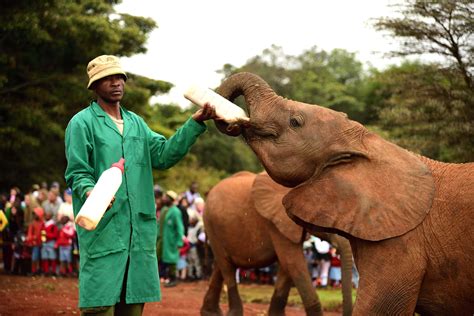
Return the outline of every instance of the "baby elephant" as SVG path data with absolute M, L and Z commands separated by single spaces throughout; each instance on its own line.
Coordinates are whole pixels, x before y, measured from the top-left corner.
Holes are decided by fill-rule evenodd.
M 209 193 L 204 214 L 205 227 L 215 258 L 215 263 L 209 286 L 201 310 L 201 315 L 223 315 L 218 303 L 223 283 L 227 284 L 229 308 L 228 315 L 243 315 L 243 308 L 235 278 L 236 268 L 259 268 L 267 266 L 278 260 L 279 266 L 275 288 L 269 308 L 269 315 L 283 315 L 291 285 L 295 285 L 302 299 L 307 315 L 321 315 L 322 311 L 319 299 L 313 287 L 302 249 L 305 234 L 304 230 L 289 219 L 282 204 L 282 197 L 290 190 L 276 183 L 266 174 L 255 175 L 249 172 L 241 172 L 219 182 Z M 344 315 L 350 315 L 352 306 L 351 293 L 351 280 L 352 256 L 349 241 L 337 235 L 326 234 L 332 243 L 339 247 L 342 258 L 342 274 L 344 309 Z

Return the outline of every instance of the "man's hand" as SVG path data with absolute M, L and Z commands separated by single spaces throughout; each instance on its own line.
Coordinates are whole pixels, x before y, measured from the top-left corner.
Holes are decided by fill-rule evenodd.
M 215 107 L 209 104 L 209 103 L 205 103 L 203 107 L 196 111 L 192 116 L 193 119 L 197 122 L 202 122 L 211 119 L 215 119 L 216 117 Z
M 110 209 L 112 207 L 115 200 L 115 196 L 114 196 L 111 201 L 106 210 L 106 211 Z M 92 191 L 93 190 L 86 192 L 87 199 L 89 197 Z

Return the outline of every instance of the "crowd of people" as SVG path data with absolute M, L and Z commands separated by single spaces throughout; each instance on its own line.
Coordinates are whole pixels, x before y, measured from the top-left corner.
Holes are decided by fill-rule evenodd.
M 47 184 L 33 185 L 31 190 L 23 195 L 17 187 L 11 188 L 10 193 L 1 195 L 0 206 L 0 223 L 3 263 L 3 270 L 7 273 L 27 275 L 64 276 L 78 276 L 79 254 L 72 205 L 71 189 L 67 189 L 61 192 L 58 182 L 53 182 L 48 189 Z M 209 277 L 212 267 L 213 256 L 205 235 L 203 220 L 205 201 L 198 191 L 198 184 L 194 181 L 185 192 L 178 194 L 171 190 L 165 191 L 155 185 L 155 200 L 157 215 L 157 254 L 160 277 L 165 287 L 175 286 L 179 282 L 194 281 Z M 340 256 L 331 244 L 313 236 L 302 245 L 314 287 L 341 287 L 341 265 Z M 238 269 L 236 276 L 239 282 L 247 283 L 271 284 L 275 283 L 277 264 L 262 268 L 248 270 Z M 353 269 L 353 286 L 357 287 L 358 279 L 357 270 Z
M 22 194 L 19 188 L 13 187 L 8 194 L 1 194 L 0 205 L 0 234 L 1 238 L 3 271 L 12 274 L 56 276 L 77 276 L 79 271 L 79 255 L 77 238 L 72 205 L 72 193 L 70 189 L 62 191 L 56 181 L 49 186 L 45 182 L 40 186 L 35 184 L 26 194 Z M 176 276 L 182 281 L 199 280 L 209 275 L 210 263 L 205 264 L 206 260 L 211 254 L 207 248 L 202 217 L 205 204 L 204 200 L 197 191 L 198 187 L 197 183 L 193 182 L 188 190 L 178 195 L 172 191 L 165 191 L 169 194 L 164 194 L 159 186 L 155 186 L 155 197 L 158 226 L 158 236 L 157 245 L 180 244 L 176 248 L 179 255 L 174 271 L 170 272 L 166 265 L 173 267 L 174 261 L 168 262 L 159 261 L 160 270 L 164 284 L 176 285 Z M 172 223 L 173 229 L 178 226 L 182 227 L 175 233 L 169 234 L 168 238 L 163 238 L 164 232 L 159 227 L 160 219 L 167 218 L 165 208 L 170 209 L 174 205 L 179 214 L 178 221 Z M 164 258 L 159 253 L 158 258 Z
M 72 193 L 70 189 L 62 191 L 58 183 L 54 182 L 49 186 L 45 183 L 41 185 L 35 184 L 25 195 L 16 187 L 11 188 L 9 194 L 2 194 L 0 200 L 0 228 L 1 234 L 3 270 L 7 273 L 30 275 L 36 274 L 70 276 L 77 275 L 78 267 L 78 253 L 77 242 L 72 205 Z
M 303 243 L 303 250 L 309 273 L 312 279 L 314 288 L 338 288 L 342 287 L 341 257 L 337 249 L 328 242 L 312 235 L 308 240 Z M 239 283 L 247 283 L 274 284 L 276 280 L 276 271 L 279 266 L 275 263 L 267 267 L 256 269 L 237 269 L 236 277 Z M 352 272 L 352 286 L 357 289 L 359 280 L 358 271 L 353 263 Z

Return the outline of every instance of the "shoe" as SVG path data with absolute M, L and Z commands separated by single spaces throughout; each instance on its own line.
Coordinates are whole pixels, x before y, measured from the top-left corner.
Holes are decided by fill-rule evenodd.
M 177 285 L 176 281 L 171 281 L 169 282 L 164 284 L 164 287 L 175 287 Z

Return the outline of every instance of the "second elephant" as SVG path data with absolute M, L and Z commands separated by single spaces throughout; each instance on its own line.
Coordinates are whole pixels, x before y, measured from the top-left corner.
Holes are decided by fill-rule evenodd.
M 312 284 L 302 249 L 302 245 L 305 235 L 304 230 L 289 219 L 282 205 L 282 198 L 290 189 L 276 183 L 266 174 L 255 175 L 249 172 L 241 172 L 218 183 L 209 193 L 204 214 L 205 227 L 216 261 L 209 286 L 201 311 L 201 315 L 221 315 L 219 300 L 223 282 L 228 286 L 229 315 L 243 315 L 243 308 L 235 278 L 236 268 L 258 268 L 267 266 L 278 260 L 279 266 L 276 284 L 269 308 L 269 315 L 283 315 L 289 292 L 293 282 L 301 296 L 307 315 L 322 315 L 321 304 Z M 341 253 L 344 306 L 344 315 L 350 315 L 352 306 L 351 285 L 352 255 L 349 242 L 340 236 L 328 234 L 324 238 L 337 245 Z

